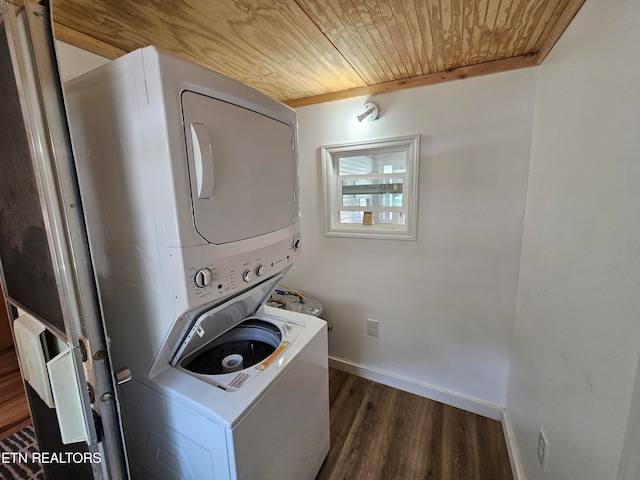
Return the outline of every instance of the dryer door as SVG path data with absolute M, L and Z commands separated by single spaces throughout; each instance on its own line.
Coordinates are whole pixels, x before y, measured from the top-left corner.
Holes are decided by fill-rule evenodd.
M 219 100 L 186 90 L 182 95 L 182 103 L 195 228 L 204 239 L 213 244 L 222 244 L 259 236 L 288 227 L 297 217 L 297 176 L 294 146 L 294 132 L 291 126 L 250 110 Z

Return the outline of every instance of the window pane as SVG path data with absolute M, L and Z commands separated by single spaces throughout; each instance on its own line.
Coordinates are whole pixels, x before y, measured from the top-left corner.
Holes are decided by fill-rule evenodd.
M 362 224 L 363 212 L 353 211 L 340 211 L 340 224 Z
M 390 206 L 403 207 L 403 179 L 359 179 L 357 180 L 342 180 L 342 206 Z
M 402 212 L 386 212 L 373 212 L 372 215 L 374 225 L 406 225 L 406 215 Z M 364 211 L 340 211 L 340 224 L 352 224 L 361 225 L 363 221 Z
M 377 224 L 405 225 L 406 215 L 402 212 L 373 212 L 373 223 Z
M 338 158 L 339 175 L 364 175 L 380 173 L 406 173 L 406 151 L 400 152 L 389 152 Z

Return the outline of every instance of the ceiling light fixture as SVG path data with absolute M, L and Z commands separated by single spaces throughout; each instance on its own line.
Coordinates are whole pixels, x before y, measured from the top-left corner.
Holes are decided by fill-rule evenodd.
M 371 121 L 376 120 L 379 116 L 379 112 L 380 114 L 379 108 L 375 103 L 369 102 L 364 105 L 365 111 L 361 114 L 356 117 L 359 123 L 365 120 Z

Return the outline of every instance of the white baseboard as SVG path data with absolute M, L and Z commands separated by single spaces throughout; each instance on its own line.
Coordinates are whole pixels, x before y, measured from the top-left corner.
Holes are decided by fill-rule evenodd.
M 483 416 L 499 421 L 503 421 L 503 413 L 504 409 L 502 407 L 425 384 L 409 379 L 377 370 L 368 366 L 356 364 L 343 359 L 329 357 L 329 365 L 334 368 L 348 373 L 411 393 Z
M 502 423 L 503 430 L 512 470 L 514 480 L 525 480 L 525 478 L 519 458 L 518 450 L 510 418 L 508 411 L 504 409 L 501 423 Z

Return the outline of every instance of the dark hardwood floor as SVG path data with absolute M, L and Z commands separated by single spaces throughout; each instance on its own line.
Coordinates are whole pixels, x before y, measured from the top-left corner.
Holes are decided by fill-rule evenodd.
M 415 480 L 419 479 L 446 480 L 513 480 L 509 459 L 502 428 L 499 422 L 336 370 L 330 369 L 330 416 L 331 448 L 316 480 Z
M 30 414 L 22 380 L 15 351 L 13 347 L 9 347 L 0 351 L 0 440 L 23 428 L 31 423 Z

